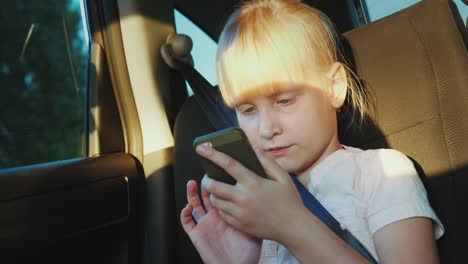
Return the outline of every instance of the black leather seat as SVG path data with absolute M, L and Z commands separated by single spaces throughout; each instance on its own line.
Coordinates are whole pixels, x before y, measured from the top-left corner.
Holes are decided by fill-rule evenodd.
M 446 234 L 438 242 L 442 263 L 468 263 L 468 254 L 464 253 L 465 239 L 468 235 L 468 227 L 464 227 L 468 220 L 468 182 L 468 59 L 466 45 L 466 29 L 458 16 L 453 12 L 454 5 L 449 0 L 426 0 L 390 16 L 358 28 L 344 34 L 350 48 L 357 73 L 375 98 L 376 113 L 362 131 L 340 124 L 340 137 L 344 144 L 366 148 L 389 147 L 400 150 L 414 160 L 420 174 L 429 192 L 431 203 L 446 227 Z M 176 203 L 178 215 L 186 203 L 185 190 L 186 182 L 190 179 L 200 180 L 204 173 L 191 147 L 194 138 L 214 130 L 194 98 L 188 98 L 177 117 L 174 134 L 175 138 L 174 169 Z M 202 263 L 179 223 L 177 255 L 179 263 Z

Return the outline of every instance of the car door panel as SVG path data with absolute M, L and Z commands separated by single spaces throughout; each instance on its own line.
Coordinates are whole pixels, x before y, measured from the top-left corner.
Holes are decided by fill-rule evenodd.
M 128 261 L 139 258 L 138 248 L 141 248 L 138 222 L 142 215 L 144 179 L 139 163 L 130 154 L 116 153 L 90 158 L 84 158 L 5 170 L 0 172 L 0 251 L 17 262 L 19 256 L 26 260 L 33 256 L 44 260 L 57 257 L 57 261 L 62 259 L 56 249 L 63 247 L 60 252 L 81 250 L 78 241 L 86 241 L 87 246 L 101 247 L 102 243 L 108 243 L 98 255 L 92 251 L 84 251 L 79 259 L 101 260 L 109 256 L 111 252 L 126 252 Z M 23 252 L 31 253 L 29 257 L 24 256 Z M 102 236 L 99 233 L 114 233 Z

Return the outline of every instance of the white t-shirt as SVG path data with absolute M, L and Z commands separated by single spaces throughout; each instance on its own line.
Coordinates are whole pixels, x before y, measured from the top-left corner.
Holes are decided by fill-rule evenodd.
M 444 227 L 429 204 L 426 191 L 411 161 L 405 155 L 398 151 L 389 149 L 364 150 L 344 146 L 344 148 L 333 153 L 327 157 L 310 171 L 310 180 L 307 188 L 335 218 L 341 226 L 351 232 L 368 250 L 374 257 L 378 260 L 372 237 L 377 230 L 393 222 L 412 217 L 429 217 L 435 222 L 434 229 L 434 235 L 437 240 L 444 234 Z M 273 241 L 263 240 L 261 257 L 259 263 L 298 263 L 294 256 L 283 246 Z

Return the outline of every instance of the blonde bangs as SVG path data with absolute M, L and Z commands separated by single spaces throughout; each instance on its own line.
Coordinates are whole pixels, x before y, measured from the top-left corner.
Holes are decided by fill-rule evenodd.
M 315 45 L 317 41 L 306 38 L 311 35 L 306 26 L 297 26 L 300 21 L 293 21 L 294 17 L 278 17 L 279 15 L 264 10 L 249 16 L 245 15 L 235 21 L 229 21 L 220 38 L 217 56 L 217 74 L 218 82 L 224 101 L 228 106 L 232 107 L 238 102 L 250 96 L 274 93 L 278 88 L 275 84 L 282 83 L 305 84 L 310 83 L 311 79 L 320 70 L 317 66 L 322 59 L 316 57 Z M 311 28 L 316 23 L 307 23 Z
M 232 107 L 234 103 L 247 95 L 264 94 L 271 93 L 275 83 L 306 83 L 308 75 L 301 66 L 302 58 L 297 50 L 295 50 L 291 43 L 283 39 L 278 43 L 272 43 L 260 44 L 254 40 L 249 43 L 245 43 L 246 46 L 255 47 L 262 47 L 261 50 L 254 48 L 237 47 L 241 43 L 237 43 L 229 48 L 218 62 L 218 73 L 221 75 L 219 84 L 223 97 L 228 105 Z

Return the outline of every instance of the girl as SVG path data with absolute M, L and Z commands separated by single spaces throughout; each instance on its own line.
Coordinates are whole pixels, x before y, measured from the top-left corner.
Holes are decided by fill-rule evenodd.
M 411 161 L 403 154 L 394 150 L 382 149 L 365 151 L 339 144 L 337 128 L 337 113 L 347 97 L 355 115 L 352 120 L 359 122 L 365 117 L 369 103 L 363 89 L 351 81 L 351 71 L 345 65 L 337 47 L 336 35 L 329 21 L 322 13 L 296 0 L 260 0 L 245 2 L 229 19 L 220 37 L 217 55 L 217 76 L 223 98 L 228 105 L 235 108 L 240 126 L 246 133 L 269 179 L 261 178 L 228 156 L 207 146 L 198 146 L 197 153 L 224 168 L 238 183 L 234 186 L 218 182 L 205 175 L 202 181 L 202 207 L 195 180 L 187 183 L 188 204 L 181 212 L 182 225 L 204 261 L 210 263 L 366 263 L 366 260 L 340 239 L 304 207 L 293 183 L 288 174 L 293 173 L 345 228 L 361 241 L 380 263 L 438 263 L 438 256 L 435 240 L 443 234 L 443 226 L 428 203 L 427 196 Z

